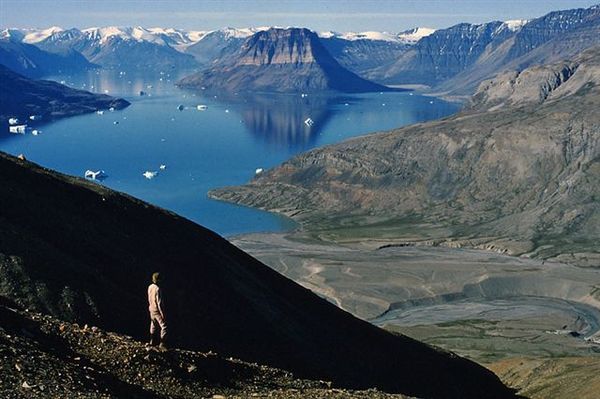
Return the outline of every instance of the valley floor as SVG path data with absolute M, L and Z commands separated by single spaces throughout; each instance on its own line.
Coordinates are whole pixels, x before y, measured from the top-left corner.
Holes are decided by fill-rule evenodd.
M 283 274 L 357 316 L 385 328 L 452 351 L 476 361 L 493 370 L 507 383 L 528 396 L 543 398 L 559 398 L 574 397 L 591 398 L 588 384 L 564 383 L 571 378 L 590 380 L 593 387 L 600 383 L 597 370 L 600 365 L 600 298 L 599 294 L 600 268 L 580 267 L 555 261 L 516 257 L 489 251 L 422 246 L 381 246 L 374 242 L 337 243 L 313 240 L 302 234 L 253 234 L 232 238 L 234 244 Z

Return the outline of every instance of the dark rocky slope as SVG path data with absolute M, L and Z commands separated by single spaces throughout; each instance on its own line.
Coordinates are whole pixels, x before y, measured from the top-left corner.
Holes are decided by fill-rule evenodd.
M 104 331 L 94 326 L 71 324 L 49 316 L 21 309 L 0 296 L 0 357 L 2 364 L 0 368 L 0 396 L 5 399 L 22 398 L 75 397 L 98 398 L 210 398 L 214 395 L 244 397 L 300 398 L 307 397 L 332 398 L 407 398 L 399 394 L 386 394 L 378 390 L 352 391 L 331 388 L 328 382 L 294 379 L 289 372 L 245 362 L 231 358 L 227 359 L 213 352 L 203 353 L 175 349 L 165 352 L 149 350 L 142 344 L 126 336 Z
M 29 115 L 38 115 L 42 117 L 42 121 L 92 112 L 113 107 L 118 110 L 126 107 L 130 104 L 125 100 L 102 94 L 96 94 L 81 90 L 76 90 L 52 81 L 42 80 L 32 80 L 16 73 L 4 66 L 0 65 L 0 117 L 0 126 L 6 126 L 9 118 L 16 117 L 24 123 L 31 123 Z
M 435 349 L 403 336 L 397 336 L 359 320 L 275 272 L 213 233 L 185 219 L 94 183 L 61 175 L 1 153 L 0 165 L 0 294 L 25 307 L 61 318 L 143 338 L 148 327 L 146 291 L 149 274 L 158 269 L 165 274 L 164 288 L 173 346 L 209 351 L 294 371 L 298 376 L 324 379 L 348 387 L 376 387 L 419 397 L 468 398 L 499 398 L 513 396 L 492 373 L 470 361 Z
M 238 51 L 217 61 L 211 68 L 184 78 L 178 84 L 183 87 L 199 89 L 203 87 L 210 90 L 225 90 L 231 92 L 318 92 L 323 91 L 362 92 L 390 90 L 386 87 L 368 81 L 343 68 L 326 50 L 315 33 L 307 29 L 293 28 L 285 29 L 273 28 L 266 31 L 257 32 L 246 40 Z
M 571 61 L 505 74 L 482 84 L 471 105 L 471 110 L 443 120 L 408 127 L 385 133 L 366 136 L 302 154 L 262 174 L 246 186 L 219 189 L 212 192 L 211 197 L 284 213 L 304 222 L 307 228 L 322 236 L 321 230 L 336 229 L 346 235 L 397 238 L 409 237 L 431 243 L 452 239 L 447 245 L 463 245 L 502 250 L 517 254 L 533 251 L 532 255 L 552 256 L 563 253 L 596 252 L 600 231 L 600 151 L 600 50 L 596 48 Z

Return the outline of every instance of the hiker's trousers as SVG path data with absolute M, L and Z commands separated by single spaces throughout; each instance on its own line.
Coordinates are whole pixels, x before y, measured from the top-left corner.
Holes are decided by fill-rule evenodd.
M 160 337 L 162 342 L 166 338 L 167 334 L 167 325 L 163 317 L 158 313 L 151 312 L 150 315 L 151 320 L 150 327 L 150 333 L 153 338 L 158 330 L 160 332 Z

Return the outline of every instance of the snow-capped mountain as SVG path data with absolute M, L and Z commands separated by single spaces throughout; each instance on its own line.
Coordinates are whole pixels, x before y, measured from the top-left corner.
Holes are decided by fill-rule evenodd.
M 49 36 L 51 30 L 56 32 L 58 30 L 54 27 L 43 31 L 35 30 L 3 29 L 0 33 L 0 63 L 13 71 L 28 77 L 37 78 L 47 75 L 62 73 L 70 73 L 96 68 L 99 66 L 91 63 L 80 53 L 71 49 L 63 49 L 53 52 L 46 51 L 28 42 L 34 37 Z
M 335 38 L 350 41 L 368 40 L 369 41 L 383 41 L 395 43 L 409 44 L 415 44 L 418 40 L 435 32 L 435 29 L 423 27 L 419 27 L 398 33 L 393 33 L 376 31 L 354 32 L 348 32 L 342 33 L 331 31 L 318 32 L 319 37 L 323 39 L 330 39 Z
M 239 49 L 245 39 L 258 32 L 267 30 L 271 27 L 233 28 L 225 28 L 217 30 L 187 30 L 159 27 L 147 28 L 140 26 L 113 26 L 66 29 L 56 26 L 43 29 L 6 29 L 0 33 L 0 38 L 9 38 L 13 41 L 32 44 L 46 51 L 53 52 L 75 51 L 81 53 L 91 62 L 108 68 L 151 67 L 157 68 L 174 67 L 190 67 L 210 65 L 217 60 L 230 55 Z M 334 32 L 322 32 L 319 36 L 325 45 L 342 65 L 358 73 L 396 58 L 409 45 L 415 44 L 419 39 L 431 34 L 434 30 L 427 28 L 416 28 L 399 34 L 375 31 L 338 33 Z
M 40 30 L 32 30 L 23 34 L 25 35 L 23 36 L 22 41 L 29 44 L 34 44 L 44 40 L 55 33 L 63 31 L 64 29 L 60 27 L 56 26 L 51 27 L 46 29 Z
M 188 32 L 172 29 L 133 27 L 110 27 L 94 27 L 81 30 L 74 28 L 66 30 L 56 29 L 50 35 L 39 34 L 35 36 L 38 40 L 33 43 L 41 49 L 51 52 L 57 52 L 67 50 L 73 50 L 81 53 L 91 62 L 106 68 L 141 69 L 192 68 L 198 65 L 192 56 L 183 53 L 176 48 L 192 43 L 191 36 L 197 35 L 197 32 Z M 34 35 L 30 33 L 29 37 L 33 40 Z

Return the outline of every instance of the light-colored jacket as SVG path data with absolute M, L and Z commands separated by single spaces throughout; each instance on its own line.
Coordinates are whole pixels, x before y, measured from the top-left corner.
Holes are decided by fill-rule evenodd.
M 161 292 L 159 286 L 153 283 L 149 285 L 148 290 L 149 313 L 154 314 L 160 314 L 164 318 L 166 317 L 163 311 L 162 304 Z

